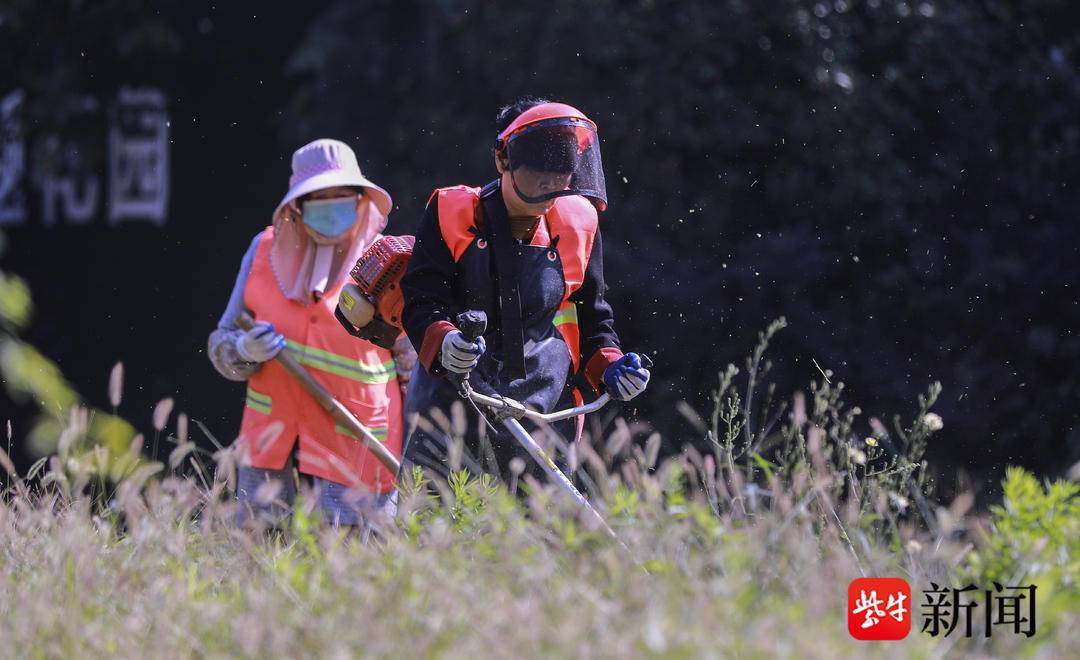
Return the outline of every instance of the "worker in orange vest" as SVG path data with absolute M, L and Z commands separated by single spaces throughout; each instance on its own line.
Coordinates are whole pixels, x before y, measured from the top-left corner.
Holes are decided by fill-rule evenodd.
M 404 334 L 390 351 L 349 335 L 334 317 L 339 295 L 354 264 L 365 248 L 380 237 L 393 203 L 388 193 L 362 175 L 353 151 L 339 140 L 320 139 L 302 147 L 293 154 L 289 190 L 273 213 L 272 225 L 257 233 L 244 257 L 226 311 L 209 339 L 208 355 L 219 372 L 228 379 L 248 382 L 246 401 L 238 441 L 244 454 L 237 481 L 237 497 L 252 513 L 276 525 L 290 509 L 296 492 L 295 470 L 313 485 L 319 509 L 327 520 L 342 525 L 361 525 L 370 512 L 394 510 L 394 476 L 346 429 L 342 427 L 272 358 L 285 349 L 397 456 L 401 456 L 403 387 L 416 356 Z M 236 321 L 243 310 L 255 318 L 256 325 L 245 332 Z
M 479 434 L 478 417 L 470 408 L 460 451 L 453 450 L 455 430 L 438 421 L 453 418 L 450 408 L 459 398 L 448 374 L 467 375 L 477 393 L 509 396 L 545 413 L 581 402 L 574 378 L 582 373 L 588 386 L 624 402 L 643 392 L 651 376 L 638 355 L 620 350 L 610 305 L 606 302 L 598 213 L 608 205 L 595 123 L 574 107 L 538 99 L 524 99 L 501 110 L 493 159 L 500 178 L 481 188 L 458 186 L 435 190 L 417 231 L 414 251 L 401 284 L 405 299 L 404 328 L 419 351 L 420 368 L 415 369 L 407 400 L 407 431 L 402 468 L 420 465 L 431 476 L 445 479 L 452 469 L 465 468 L 471 473 L 489 472 L 508 479 L 512 460 L 519 457 L 538 480 L 544 473 L 510 435 L 493 427 Z M 472 342 L 453 324 L 458 313 L 477 309 L 487 313 L 488 325 L 484 335 Z M 567 442 L 576 441 L 581 432 L 581 418 L 555 427 Z

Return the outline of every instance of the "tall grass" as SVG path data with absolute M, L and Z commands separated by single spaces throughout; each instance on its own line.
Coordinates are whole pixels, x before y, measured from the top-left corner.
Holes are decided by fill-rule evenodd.
M 939 386 L 921 396 L 910 420 L 862 424 L 828 371 L 803 394 L 780 399 L 763 381 L 769 368 L 764 353 L 780 321 L 765 331 L 742 371 L 732 366 L 720 375 L 708 417 L 683 408 L 713 449 L 703 454 L 692 449 L 658 463 L 661 436 L 643 424 L 596 424 L 570 462 L 626 548 L 591 526 L 567 498 L 551 487 L 528 483 L 528 497 L 518 497 L 489 479 L 457 474 L 442 498 L 435 499 L 417 474 L 402 483 L 398 517 L 376 521 L 376 534 L 366 537 L 319 523 L 305 494 L 283 534 L 237 526 L 232 491 L 237 452 L 221 446 L 211 457 L 177 429 L 168 466 L 141 458 L 141 436 L 124 456 L 101 457 L 72 435 L 51 459 L 13 481 L 0 502 L 0 656 L 253 657 L 943 657 L 947 655 L 1064 657 L 1080 646 L 1076 551 L 1077 497 L 1072 483 L 1047 489 L 1016 471 L 1004 505 L 990 514 L 972 514 L 968 496 L 946 505 L 937 503 L 925 480 L 922 452 L 943 424 L 931 411 Z M 861 576 L 901 576 L 911 582 L 914 596 L 931 582 L 954 585 L 1000 577 L 1040 583 L 1039 633 L 1032 639 L 998 630 L 990 639 L 921 635 L 919 614 L 909 638 L 895 642 L 858 642 L 848 637 L 845 606 L 848 582 Z M 87 423 L 73 414 L 69 427 Z

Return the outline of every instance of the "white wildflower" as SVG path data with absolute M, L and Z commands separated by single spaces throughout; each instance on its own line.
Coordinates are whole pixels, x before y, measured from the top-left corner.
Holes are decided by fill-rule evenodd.
M 931 432 L 940 431 L 943 427 L 943 420 L 937 413 L 927 413 L 923 416 L 922 421 L 923 425 L 927 427 Z

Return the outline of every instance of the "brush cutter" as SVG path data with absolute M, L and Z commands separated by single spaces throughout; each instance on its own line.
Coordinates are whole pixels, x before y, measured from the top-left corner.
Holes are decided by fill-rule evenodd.
M 309 372 L 284 350 L 274 358 L 325 409 L 329 412 L 335 420 L 358 437 L 367 449 L 373 453 L 392 474 L 398 474 L 400 464 L 397 458 L 340 402 L 324 387 L 313 378 Z M 256 321 L 246 312 L 242 312 L 238 318 L 238 326 L 244 330 L 249 330 Z
M 527 419 L 540 423 L 548 424 L 597 411 L 610 401 L 610 397 L 606 392 L 591 403 L 560 411 L 545 413 L 529 410 L 521 402 L 505 397 L 491 397 L 474 391 L 469 383 L 467 375 L 450 375 L 460 395 L 475 406 L 479 404 L 491 410 L 495 417 L 559 486 L 568 494 L 613 538 L 626 548 L 622 542 L 600 514 L 557 466 L 554 461 L 523 427 L 519 420 Z M 481 311 L 468 311 L 457 316 L 457 327 L 468 340 L 473 341 L 483 333 L 487 324 L 486 314 Z M 647 368 L 653 365 L 647 356 L 641 355 L 643 362 Z

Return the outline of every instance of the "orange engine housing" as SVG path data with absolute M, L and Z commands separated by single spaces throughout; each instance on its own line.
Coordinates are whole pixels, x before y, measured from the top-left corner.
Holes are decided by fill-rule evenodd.
M 400 281 L 404 274 L 415 243 L 415 238 L 409 234 L 404 236 L 385 236 L 372 244 L 357 261 L 350 274 L 362 292 L 370 298 L 375 304 L 377 316 L 384 321 L 400 328 L 402 324 L 403 296 L 400 286 Z

